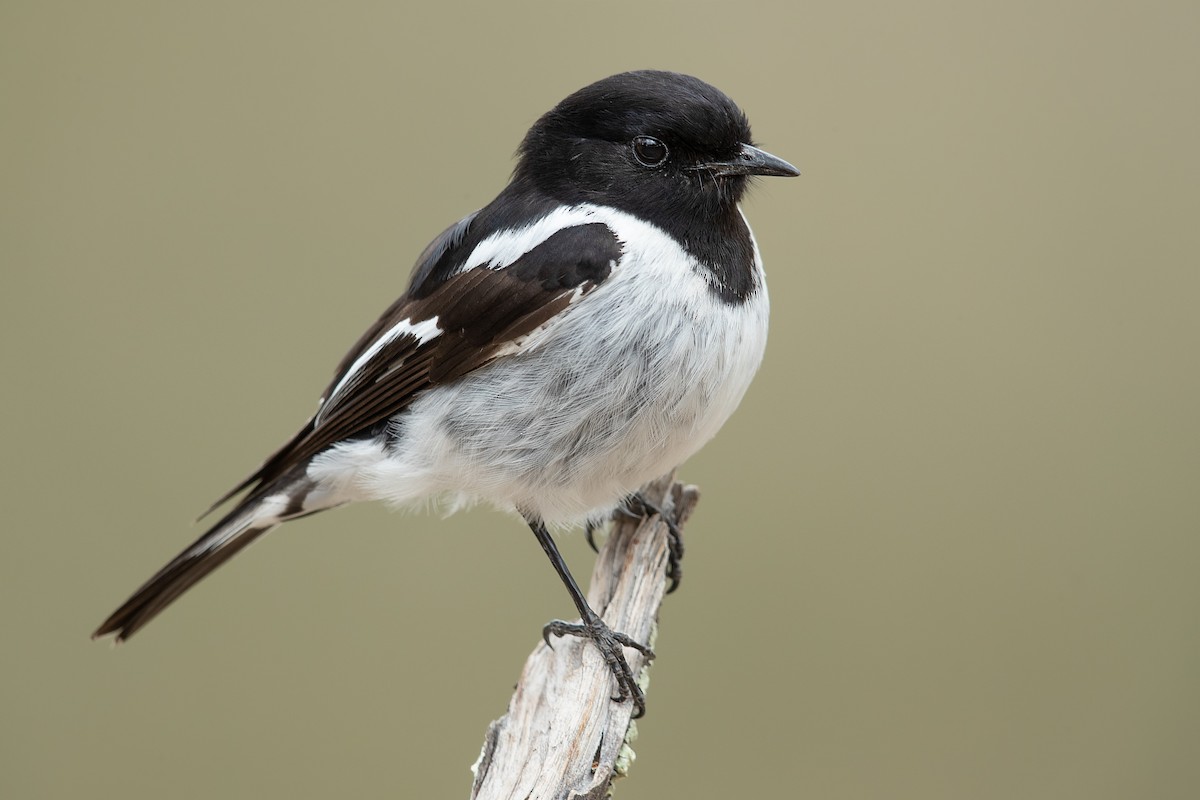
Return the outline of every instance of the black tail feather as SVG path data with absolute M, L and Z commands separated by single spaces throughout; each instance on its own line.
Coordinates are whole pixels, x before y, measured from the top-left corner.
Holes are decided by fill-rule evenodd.
M 92 639 L 115 633 L 117 642 L 127 639 L 156 616 L 188 589 L 276 525 L 274 521 L 258 525 L 250 525 L 241 530 L 230 533 L 229 527 L 240 525 L 245 510 L 236 509 L 160 570 L 104 621 L 92 635 Z M 213 542 L 211 549 L 202 547 L 207 542 Z M 218 541 L 222 536 L 228 536 L 226 541 Z

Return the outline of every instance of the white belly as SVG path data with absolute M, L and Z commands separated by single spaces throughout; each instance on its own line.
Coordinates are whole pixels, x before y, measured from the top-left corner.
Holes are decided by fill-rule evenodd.
M 523 346 L 519 353 L 501 359 L 452 384 L 430 390 L 394 419 L 394 439 L 386 450 L 376 443 L 341 444 L 342 462 L 353 461 L 363 495 L 405 504 L 431 496 L 449 497 L 456 505 L 481 501 L 537 515 L 551 525 L 574 524 L 606 514 L 625 496 L 686 460 L 716 433 L 739 403 L 762 359 L 767 333 L 768 300 L 761 272 L 759 289 L 741 305 L 723 304 L 707 286 L 702 273 L 665 234 L 622 213 L 602 208 L 619 239 L 638 242 L 639 259 L 627 254 L 606 282 Z

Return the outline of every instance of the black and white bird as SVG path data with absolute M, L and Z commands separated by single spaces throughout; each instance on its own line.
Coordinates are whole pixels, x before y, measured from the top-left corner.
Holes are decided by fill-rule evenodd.
M 212 507 L 245 493 L 216 524 L 154 575 L 93 634 L 128 638 L 198 581 L 264 534 L 286 521 L 355 501 L 376 499 L 403 506 L 438 498 L 456 506 L 482 501 L 521 514 L 552 561 L 581 614 L 582 623 L 551 622 L 546 634 L 587 636 L 601 650 L 619 685 L 617 701 L 633 700 L 637 714 L 645 707 L 621 647 L 647 648 L 610 629 L 589 606 L 546 529 L 602 521 L 645 483 L 679 465 L 713 437 L 741 401 L 762 359 L 767 335 L 768 299 L 760 254 L 739 205 L 751 176 L 797 176 L 792 165 L 753 146 L 746 116 L 724 93 L 694 77 L 663 71 L 634 71 L 609 77 L 575 92 L 538 120 L 524 137 L 511 181 L 493 202 L 451 226 L 427 247 L 416 263 L 408 289 L 345 355 L 313 416 L 294 437 Z

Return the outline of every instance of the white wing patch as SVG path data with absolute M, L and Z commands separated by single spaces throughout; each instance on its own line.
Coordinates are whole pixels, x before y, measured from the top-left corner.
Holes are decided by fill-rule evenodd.
M 370 345 L 353 363 L 327 397 L 322 400 L 315 422 L 319 424 L 323 421 L 324 409 L 331 407 L 333 400 L 339 396 L 355 375 L 385 347 L 399 337 L 407 335 L 417 339 L 419 347 L 436 338 L 444 332 L 438 325 L 439 317 L 435 316 L 429 319 L 415 323 L 409 318 L 400 321 Z
M 489 236 L 477 245 L 458 272 L 464 272 L 483 266 L 495 270 L 507 267 L 563 229 L 599 221 L 596 213 L 598 207 L 585 204 L 577 206 L 561 206 L 532 224 L 523 228 L 500 231 Z

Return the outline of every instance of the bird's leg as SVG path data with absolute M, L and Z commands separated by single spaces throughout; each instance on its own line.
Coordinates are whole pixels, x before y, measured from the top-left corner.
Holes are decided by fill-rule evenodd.
M 638 492 L 629 496 L 615 513 L 625 515 L 635 519 L 647 518 L 656 515 L 660 517 L 668 529 L 668 554 L 667 577 L 671 581 L 665 593 L 670 594 L 678 588 L 682 578 L 682 561 L 684 554 L 684 544 L 682 531 L 673 515 L 657 504 L 648 499 L 643 493 Z
M 527 518 L 527 522 L 565 585 L 581 616 L 581 623 L 571 623 L 561 620 L 553 620 L 543 627 L 543 637 L 547 645 L 552 647 L 549 637 L 571 635 L 590 639 L 600 652 L 618 684 L 618 695 L 611 699 L 619 703 L 631 698 L 634 705 L 633 718 L 640 718 L 645 712 L 645 698 L 623 653 L 622 646 L 629 647 L 640 652 L 648 659 L 654 658 L 654 653 L 650 648 L 621 633 L 615 632 L 593 611 L 565 563 L 544 524 L 540 519 Z

